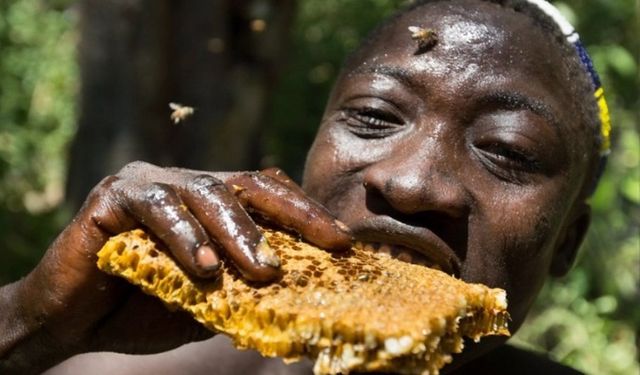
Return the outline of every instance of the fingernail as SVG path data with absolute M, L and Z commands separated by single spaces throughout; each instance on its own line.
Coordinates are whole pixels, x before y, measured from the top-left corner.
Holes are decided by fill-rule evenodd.
M 334 224 L 343 232 L 348 233 L 346 234 L 351 234 L 351 231 L 349 227 L 344 223 L 343 222 L 336 219 L 335 221 L 334 219 Z
M 262 238 L 256 248 L 255 252 L 257 261 L 262 265 L 270 266 L 275 268 L 279 268 L 281 264 L 279 258 L 273 249 L 269 245 L 265 237 Z
M 212 271 L 217 270 L 220 266 L 220 262 L 218 257 L 211 247 L 207 245 L 203 245 L 197 249 L 195 257 L 196 262 L 198 266 L 207 271 Z

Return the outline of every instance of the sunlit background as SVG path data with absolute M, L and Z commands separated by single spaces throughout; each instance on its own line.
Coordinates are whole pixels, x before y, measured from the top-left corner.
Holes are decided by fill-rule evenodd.
M 640 75 L 638 67 L 640 25 L 639 14 L 640 2 L 636 0 L 576 0 L 555 3 L 579 31 L 603 80 L 610 106 L 613 126 L 613 149 L 608 168 L 592 201 L 594 221 L 575 268 L 565 279 L 548 282 L 526 324 L 513 340 L 516 344 L 549 353 L 553 358 L 591 374 L 639 374 L 638 352 L 640 317 L 640 178 L 639 101 Z M 0 284 L 17 280 L 32 268 L 51 241 L 73 214 L 64 201 L 71 144 L 77 129 L 80 85 L 80 75 L 76 47 L 80 39 L 78 3 L 73 1 L 15 0 L 0 3 Z M 299 0 L 294 23 L 286 25 L 290 31 L 286 58 L 273 93 L 269 94 L 267 116 L 256 139 L 261 151 L 260 159 L 249 166 L 279 165 L 297 179 L 300 175 L 305 153 L 313 137 L 328 91 L 343 58 L 374 24 L 404 1 L 382 0 Z M 258 15 L 247 19 L 247 28 L 258 34 L 270 26 L 269 17 L 263 19 Z M 255 9 L 277 8 L 276 2 L 256 0 Z M 208 47 L 214 51 L 225 47 L 221 41 L 211 40 Z

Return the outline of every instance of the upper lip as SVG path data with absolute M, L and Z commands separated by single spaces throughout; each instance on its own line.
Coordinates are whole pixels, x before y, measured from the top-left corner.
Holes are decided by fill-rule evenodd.
M 456 276 L 460 276 L 461 265 L 461 261 L 454 251 L 438 236 L 428 228 L 411 226 L 398 221 L 388 216 L 375 216 L 377 217 L 368 218 L 350 225 L 355 238 L 362 241 L 383 243 L 391 245 L 399 245 L 417 252 L 424 256 L 439 266 L 443 271 Z

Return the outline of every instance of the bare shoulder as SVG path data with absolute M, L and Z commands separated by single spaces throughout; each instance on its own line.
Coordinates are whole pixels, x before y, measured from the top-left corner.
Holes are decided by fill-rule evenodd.
M 454 373 L 458 375 L 471 374 L 490 373 L 495 375 L 504 374 L 533 375 L 535 374 L 556 375 L 579 375 L 584 374 L 577 370 L 554 361 L 545 355 L 509 345 L 504 345 L 499 348 L 476 360 L 466 365 Z

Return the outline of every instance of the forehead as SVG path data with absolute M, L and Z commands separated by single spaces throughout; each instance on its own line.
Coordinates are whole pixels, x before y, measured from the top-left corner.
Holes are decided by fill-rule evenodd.
M 511 53 L 528 51 L 547 52 L 554 53 L 554 48 L 549 48 L 550 37 L 546 36 L 528 15 L 494 3 L 480 0 L 452 0 L 450 1 L 439 1 L 416 7 L 396 17 L 377 33 L 369 47 L 383 49 L 391 53 L 397 53 L 409 50 L 415 53 L 415 42 L 411 43 L 410 34 L 407 29 L 410 26 L 419 26 L 435 30 L 438 34 L 440 42 L 434 51 L 447 52 L 455 52 L 461 49 L 471 57 L 477 57 L 483 54 L 494 52 L 497 45 Z
M 518 92 L 543 100 L 553 96 L 558 111 L 571 107 L 571 94 L 567 82 L 569 78 L 560 50 L 552 39 L 547 35 L 527 16 L 488 2 L 463 0 L 439 2 L 424 5 L 402 15 L 381 29 L 366 47 L 361 50 L 345 73 L 374 72 L 379 69 L 392 68 L 412 76 L 416 83 L 421 83 L 425 86 L 433 86 L 434 80 L 447 83 L 438 88 L 458 93 L 461 88 L 466 88 L 467 95 L 470 87 L 480 90 L 498 89 Z M 439 42 L 430 50 L 419 54 L 416 41 L 412 40 L 409 25 L 435 30 Z

